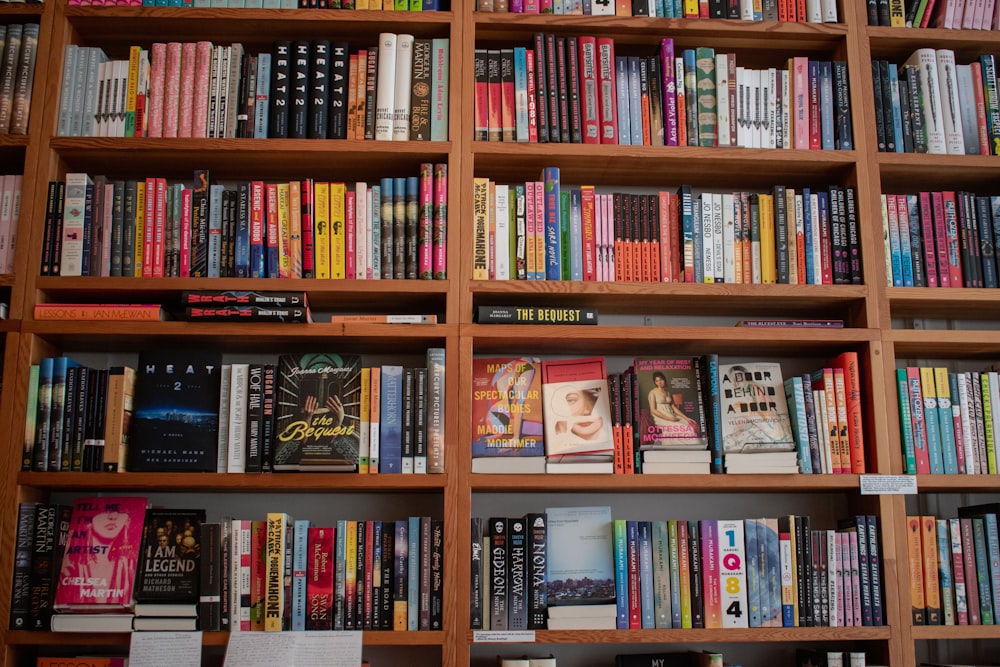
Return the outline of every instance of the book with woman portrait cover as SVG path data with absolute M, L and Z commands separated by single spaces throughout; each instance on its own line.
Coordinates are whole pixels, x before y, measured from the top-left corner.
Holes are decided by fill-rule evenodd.
M 780 363 L 774 362 L 753 362 L 738 364 L 719 365 L 719 376 L 723 441 L 725 452 L 793 451 L 795 444 L 784 388 Z
M 605 360 L 602 356 L 567 360 L 547 360 L 542 362 L 542 390 L 545 444 L 545 451 L 549 461 L 592 461 L 597 459 L 610 461 L 613 456 L 614 446 Z
M 64 555 L 57 583 L 54 608 L 57 612 L 130 612 L 133 605 L 133 586 L 142 543 L 143 526 L 147 502 L 146 497 L 89 497 L 76 499 L 73 507 Z
M 504 358 L 473 358 L 472 422 L 473 426 L 472 451 L 474 472 L 479 462 L 482 471 L 499 472 L 496 468 L 507 464 L 504 460 L 534 457 L 542 461 L 538 472 L 544 472 L 544 441 L 542 403 L 541 362 L 535 358 L 508 357 Z M 513 462 L 515 468 L 525 462 Z
M 698 359 L 689 357 L 671 358 L 643 358 L 634 359 L 632 369 L 638 381 L 638 393 L 635 399 L 637 404 L 637 426 L 640 436 L 640 450 L 665 449 L 697 450 L 707 448 L 708 444 L 706 413 L 703 397 L 701 371 Z
M 279 360 L 275 435 L 273 445 L 273 466 L 276 471 L 333 471 L 352 472 L 358 469 L 360 439 L 361 356 L 351 354 L 310 353 L 280 355 Z

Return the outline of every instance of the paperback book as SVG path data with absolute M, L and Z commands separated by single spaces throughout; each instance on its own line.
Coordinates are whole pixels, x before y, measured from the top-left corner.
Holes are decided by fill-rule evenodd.
M 784 389 L 780 364 L 771 362 L 754 362 L 740 364 L 720 365 L 719 370 L 721 392 L 722 422 L 724 448 L 726 452 L 756 452 L 793 451 L 795 444 Z
M 603 356 L 590 358 L 563 360 L 548 360 L 542 362 L 542 392 L 546 455 L 550 461 L 567 461 L 577 457 L 581 460 L 612 457 L 614 446 L 606 370 Z
M 633 369 L 638 381 L 638 416 L 641 449 L 703 449 L 708 447 L 706 419 L 697 360 L 686 358 L 635 358 Z
M 542 416 L 541 363 L 538 359 L 518 357 L 514 358 L 474 358 L 472 368 L 473 378 L 472 401 L 473 436 L 472 444 L 473 472 L 544 472 L 545 447 Z

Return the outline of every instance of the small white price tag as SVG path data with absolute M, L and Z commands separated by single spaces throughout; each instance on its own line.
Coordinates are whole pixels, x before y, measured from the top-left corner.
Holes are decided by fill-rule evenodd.
M 482 630 L 474 632 L 474 643 L 533 643 L 535 640 L 535 631 L 489 631 Z
M 911 475 L 860 475 L 860 491 L 862 495 L 914 495 L 918 494 L 916 477 Z

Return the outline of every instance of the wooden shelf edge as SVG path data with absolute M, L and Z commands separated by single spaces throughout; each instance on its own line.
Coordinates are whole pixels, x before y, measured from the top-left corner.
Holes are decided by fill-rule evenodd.
M 472 143 L 473 156 L 502 156 L 575 157 L 587 159 L 600 159 L 610 157 L 623 157 L 642 160 L 689 160 L 722 161 L 741 163 L 794 163 L 798 165 L 822 164 L 832 166 L 854 165 L 859 156 L 854 150 L 824 150 L 733 148 L 721 147 L 713 148 L 686 146 L 637 146 L 618 144 L 604 144 L 597 146 L 590 144 L 515 143 L 477 141 Z
M 164 488 L 173 492 L 188 491 L 215 492 L 221 493 L 236 492 L 248 493 L 269 492 L 331 493 L 440 492 L 447 486 L 447 475 L 363 475 L 344 473 L 265 473 L 261 474 L 191 473 L 93 473 L 67 472 L 22 472 L 17 475 L 19 486 L 53 490 L 101 491 L 105 490 L 130 491 Z
M 960 493 L 981 491 L 988 492 L 1000 492 L 1000 475 L 936 475 L 922 474 L 916 476 L 918 490 L 922 493 L 927 492 L 953 492 Z
M 1000 639 L 1000 626 L 994 625 L 967 625 L 963 626 L 912 626 L 911 635 L 914 640 L 940 640 L 951 639 L 958 640 L 981 639 Z
M 7 631 L 4 640 L 8 646 L 72 646 L 77 645 L 128 646 L 131 633 L 95 633 Z M 364 646 L 439 646 L 444 643 L 445 633 L 441 631 L 396 632 L 391 631 L 364 631 L 362 639 Z M 229 641 L 230 632 L 204 632 L 202 639 L 202 646 L 225 646 Z
M 834 475 L 616 475 L 590 474 L 569 475 L 527 474 L 475 474 L 469 473 L 470 485 L 473 492 L 586 492 L 597 491 L 613 493 L 743 493 L 747 492 L 808 493 L 851 492 L 859 488 L 859 476 L 854 474 Z
M 449 280 L 330 280 L 308 279 L 232 278 L 143 278 L 121 277 L 74 277 L 44 276 L 36 278 L 36 288 L 43 290 L 57 290 L 61 292 L 79 292 L 84 294 L 96 291 L 106 292 L 117 291 L 132 293 L 138 290 L 147 291 L 195 291 L 204 290 L 259 291 L 292 291 L 371 294 L 376 295 L 399 294 L 446 294 L 449 289 Z M 2 286 L 5 276 L 0 276 L 0 286 Z
M 65 15 L 70 18 L 132 18 L 146 20 L 153 18 L 175 19 L 180 18 L 201 19 L 224 18 L 228 20 L 265 20 L 288 19 L 329 22 L 333 23 L 382 24 L 395 21 L 408 22 L 452 24 L 455 14 L 451 11 L 435 11 L 415 12 L 334 10 L 296 8 L 292 9 L 272 8 L 146 7 L 127 6 L 105 7 L 71 5 L 64 8 Z
M 690 642 L 746 643 L 836 641 L 877 641 L 888 640 L 892 633 L 888 626 L 875 627 L 844 627 L 719 629 L 610 630 L 589 630 L 535 631 L 535 643 L 612 644 L 636 644 Z M 475 642 L 473 632 L 469 631 L 466 639 L 471 643 Z

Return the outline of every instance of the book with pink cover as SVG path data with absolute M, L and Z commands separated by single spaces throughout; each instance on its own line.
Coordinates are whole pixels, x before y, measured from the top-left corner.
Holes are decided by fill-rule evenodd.
M 77 499 L 74 504 L 62 565 L 58 578 L 54 606 L 55 611 L 86 612 L 129 612 L 133 604 L 133 587 L 142 538 L 143 525 L 147 501 L 146 497 L 91 497 Z
M 542 361 L 542 388 L 545 446 L 545 451 L 549 461 L 593 460 L 605 456 L 610 462 L 614 449 L 611 416 L 604 357 Z

